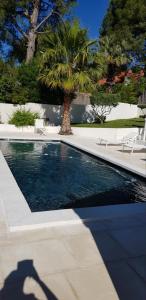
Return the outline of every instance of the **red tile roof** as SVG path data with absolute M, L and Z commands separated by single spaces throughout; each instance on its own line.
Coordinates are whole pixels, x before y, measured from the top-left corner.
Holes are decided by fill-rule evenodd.
M 124 71 L 113 77 L 112 81 L 114 82 L 112 83 L 120 83 L 124 82 L 125 78 L 131 78 L 135 80 L 137 80 L 141 78 L 142 77 L 144 77 L 144 70 L 140 70 L 139 72 L 135 73 L 131 70 L 127 70 L 129 71 Z M 106 84 L 108 81 L 108 79 L 106 78 L 104 78 L 98 81 L 99 85 L 101 85 L 101 86 Z

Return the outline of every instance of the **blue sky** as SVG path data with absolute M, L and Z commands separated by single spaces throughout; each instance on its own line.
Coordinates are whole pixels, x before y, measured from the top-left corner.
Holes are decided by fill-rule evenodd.
M 91 38 L 96 38 L 99 34 L 99 30 L 104 16 L 108 7 L 109 3 L 110 0 L 78 0 L 78 4 L 76 8 L 74 10 L 75 15 L 80 19 L 81 26 L 85 27 L 89 29 L 89 33 Z

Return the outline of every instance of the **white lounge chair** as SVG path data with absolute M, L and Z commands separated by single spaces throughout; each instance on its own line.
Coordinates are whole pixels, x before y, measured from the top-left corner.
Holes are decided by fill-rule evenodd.
M 36 119 L 35 122 L 35 133 L 39 133 L 41 135 L 46 135 L 46 128 L 44 126 L 44 120 L 42 119 Z
M 135 149 L 136 150 L 140 150 L 139 151 L 143 149 L 146 149 L 146 143 L 145 142 L 141 143 L 136 143 L 136 141 L 130 141 L 125 143 L 124 143 L 122 147 L 122 151 L 126 150 L 124 149 L 126 148 L 130 148 L 131 150 L 130 154 L 131 153 L 133 153 Z
M 110 139 L 98 138 L 98 144 L 103 144 L 107 147 L 109 145 L 120 145 L 124 143 L 132 141 L 136 141 L 138 137 L 138 134 L 134 132 L 132 132 L 130 133 L 121 139 Z

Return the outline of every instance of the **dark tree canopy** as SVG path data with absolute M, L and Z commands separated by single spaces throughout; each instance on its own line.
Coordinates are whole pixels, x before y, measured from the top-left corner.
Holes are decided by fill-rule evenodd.
M 130 55 L 136 60 L 143 61 L 144 55 L 145 55 L 145 51 L 144 47 L 146 39 L 146 0 L 111 0 L 108 10 L 103 22 L 101 30 L 101 37 L 108 36 L 112 36 L 116 43 L 124 44 L 124 46 L 130 57 Z

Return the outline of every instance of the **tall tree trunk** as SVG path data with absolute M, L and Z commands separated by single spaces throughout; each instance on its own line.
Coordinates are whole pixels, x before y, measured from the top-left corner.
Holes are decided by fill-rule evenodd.
M 28 40 L 27 48 L 26 59 L 26 63 L 29 64 L 32 60 L 34 56 L 35 52 L 36 44 L 36 34 L 32 29 L 29 33 Z
M 31 27 L 30 25 L 30 30 L 28 34 L 28 39 L 27 50 L 26 59 L 26 63 L 30 63 L 34 56 L 36 47 L 36 39 L 37 35 L 36 30 L 38 19 L 39 12 L 40 6 L 40 0 L 35 0 L 32 14 L 30 19 Z
M 64 135 L 71 135 L 72 133 L 71 126 L 70 117 L 70 113 L 71 99 L 69 95 L 65 95 L 64 97 L 63 110 L 63 116 L 61 128 L 59 134 Z

